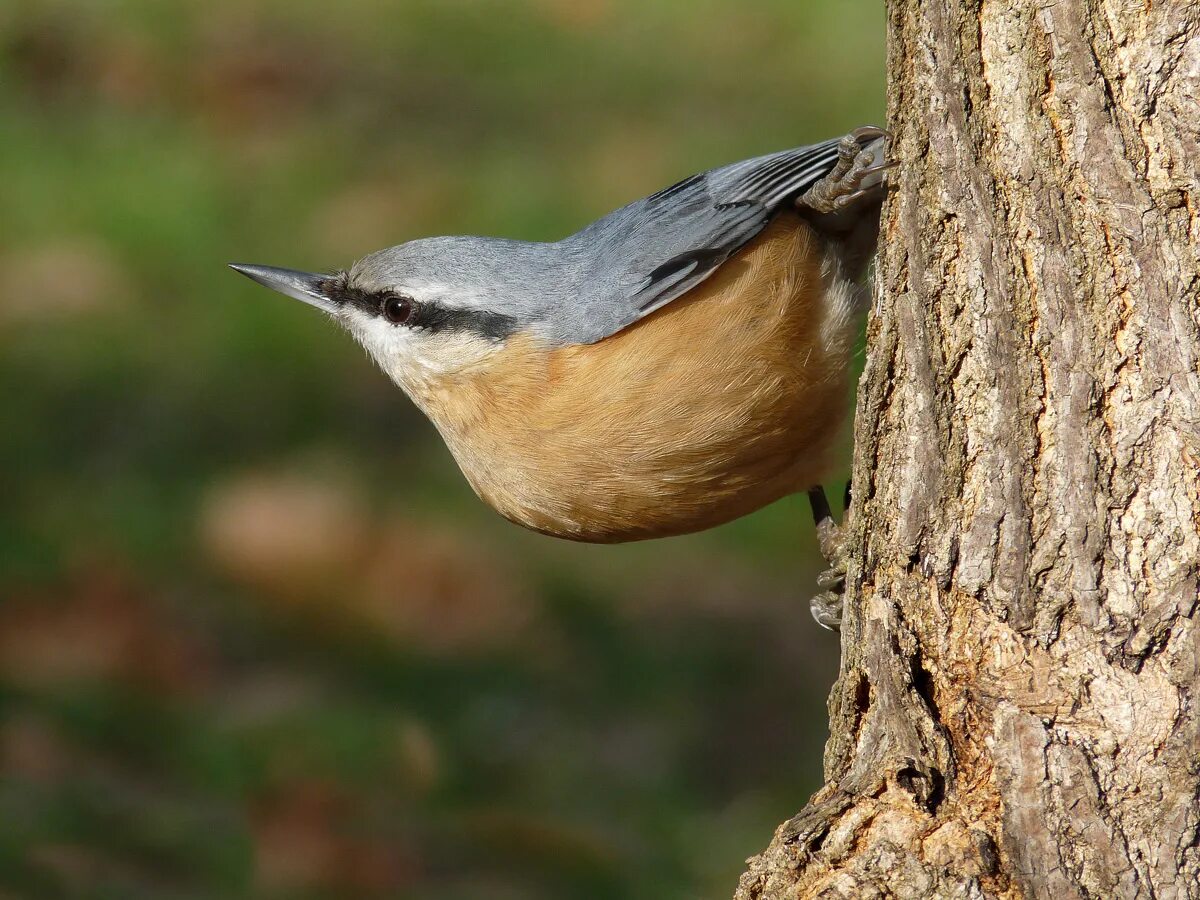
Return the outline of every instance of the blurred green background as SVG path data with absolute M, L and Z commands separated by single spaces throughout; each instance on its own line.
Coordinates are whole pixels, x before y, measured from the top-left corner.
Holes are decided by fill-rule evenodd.
M 874 0 L 414 2 L 255 0 L 9 0 L 0 10 L 0 829 L 0 896 L 48 898 L 685 898 L 730 896 L 743 863 L 819 784 L 827 691 L 836 671 L 837 640 L 812 624 L 806 605 L 819 564 L 805 499 L 796 497 L 709 534 L 636 545 L 589 548 L 526 533 L 494 516 L 472 495 L 430 427 L 349 340 L 312 311 L 229 272 L 227 260 L 332 270 L 377 247 L 436 232 L 553 239 L 628 201 L 709 166 L 834 135 L 883 117 L 883 12 Z

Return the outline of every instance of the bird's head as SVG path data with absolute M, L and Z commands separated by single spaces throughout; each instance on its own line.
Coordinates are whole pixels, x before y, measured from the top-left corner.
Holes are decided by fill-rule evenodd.
M 506 242 L 482 238 L 457 237 L 416 240 L 368 255 L 346 270 L 330 275 L 255 265 L 232 264 L 232 268 L 263 285 L 322 310 L 351 333 L 394 381 L 412 394 L 422 384 L 468 368 L 485 365 L 488 357 L 503 347 L 510 338 L 533 325 L 530 307 L 514 297 L 515 286 L 506 282 L 511 266 L 501 267 Z

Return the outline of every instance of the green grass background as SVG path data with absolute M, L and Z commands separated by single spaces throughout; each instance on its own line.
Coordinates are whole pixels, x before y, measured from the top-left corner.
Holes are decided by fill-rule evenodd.
M 819 784 L 827 692 L 836 671 L 836 640 L 810 623 L 806 604 L 818 565 L 805 500 L 796 497 L 704 535 L 620 547 L 580 547 L 524 532 L 494 516 L 471 494 L 429 425 L 345 337 L 312 312 L 230 273 L 228 260 L 330 270 L 382 246 L 437 232 L 554 238 L 692 171 L 825 137 L 883 118 L 883 10 L 869 0 L 414 2 L 255 0 L 11 0 L 0 9 L 0 827 L 0 898 L 685 898 L 729 896 L 743 863 Z

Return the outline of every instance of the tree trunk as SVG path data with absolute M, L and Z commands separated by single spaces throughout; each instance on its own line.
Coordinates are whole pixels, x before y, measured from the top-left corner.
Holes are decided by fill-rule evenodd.
M 855 426 L 854 509 L 845 529 L 850 555 L 840 676 L 830 698 L 831 734 L 825 761 L 826 784 L 749 865 L 737 900 L 821 897 L 952 897 L 1155 898 L 1200 897 L 1200 255 L 1200 143 L 1200 2 L 1152 0 L 1048 0 L 1039 4 L 943 0 L 891 0 L 889 27 L 890 117 L 899 169 L 884 215 L 876 291 Z

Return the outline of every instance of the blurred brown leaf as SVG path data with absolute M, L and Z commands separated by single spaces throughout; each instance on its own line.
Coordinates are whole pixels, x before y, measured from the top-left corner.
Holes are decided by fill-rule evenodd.
M 35 867 L 52 874 L 55 878 L 78 889 L 103 881 L 110 881 L 114 879 L 131 880 L 129 868 L 101 854 L 96 848 L 77 843 L 44 843 L 32 847 L 28 852 L 28 860 Z
M 117 105 L 144 110 L 147 105 L 161 103 L 170 81 L 171 75 L 161 47 L 140 36 L 127 32 L 118 32 L 108 36 L 108 40 L 99 46 L 95 61 L 94 86 L 104 99 Z
M 215 484 L 204 499 L 199 518 L 199 538 L 203 549 L 219 570 L 232 578 L 273 598 L 312 599 L 353 589 L 370 532 L 370 521 L 351 490 L 328 479 L 322 480 L 296 475 L 258 474 L 238 477 Z
M 373 521 L 350 488 L 328 479 L 286 474 L 245 476 L 215 485 L 203 503 L 198 526 L 203 549 L 219 570 L 267 600 L 300 612 L 338 618 L 344 626 L 363 627 L 429 653 L 473 653 L 510 645 L 532 620 L 527 591 L 508 567 L 467 535 L 397 517 L 381 525 Z
M 353 813 L 362 802 L 344 794 L 338 787 L 319 780 L 292 782 L 269 797 L 260 800 L 253 815 L 252 829 L 255 847 L 255 881 L 260 890 L 273 891 L 327 890 L 346 897 L 395 891 L 416 880 L 420 864 L 415 850 L 399 836 L 368 835 L 353 827 Z
M 117 27 L 98 10 L 77 7 L 70 11 L 60 4 L 44 4 L 46 8 L 16 18 L 9 28 L 5 39 L 0 39 L 0 55 L 5 56 L 17 85 L 32 94 L 43 104 L 68 98 L 143 108 L 149 103 L 159 101 L 171 81 L 171 74 L 164 55 L 153 43 L 131 29 Z
M 485 550 L 468 534 L 455 533 L 397 518 L 384 528 L 366 565 L 364 589 L 358 607 L 359 612 L 394 638 L 431 652 L 468 653 L 512 645 L 531 623 L 530 593 L 499 560 Z
M 237 729 L 248 726 L 260 726 L 293 716 L 303 715 L 323 703 L 330 702 L 320 680 L 307 673 L 272 667 L 237 675 L 223 683 L 222 694 L 225 699 L 219 713 L 222 723 Z
M 5 776 L 31 782 L 44 783 L 58 783 L 72 765 L 71 752 L 50 721 L 39 715 L 31 713 L 24 713 L 7 719 L 0 728 L 0 765 Z
M 329 93 L 341 80 L 331 47 L 320 42 L 319 36 L 293 28 L 243 4 L 215 5 L 204 17 L 185 75 L 190 87 L 190 104 L 199 112 L 202 120 L 222 131 L 270 130 L 300 113 L 310 111 L 315 101 Z
M 194 692 L 209 680 L 209 666 L 200 647 L 189 640 L 183 629 L 168 621 L 151 603 L 143 590 L 118 569 L 95 564 L 81 568 L 67 585 L 59 590 L 15 596 L 0 609 L 0 678 L 34 691 L 106 680 L 120 681 L 142 689 L 169 694 Z
M 125 301 L 131 293 L 133 280 L 110 246 L 95 236 L 79 235 L 56 239 L 47 243 L 14 247 L 0 256 L 0 323 L 9 320 L 53 320 L 84 313 L 107 311 Z
M 84 83 L 87 70 L 88 48 L 80 23 L 65 15 L 44 15 L 18 17 L 9 27 L 0 48 L 17 83 L 36 95 L 43 102 L 56 98 L 63 93 Z
M 441 774 L 441 762 L 439 750 L 429 729 L 422 723 L 414 719 L 407 719 L 397 725 L 395 738 L 396 762 L 399 776 L 418 793 L 426 793 L 436 786 Z

